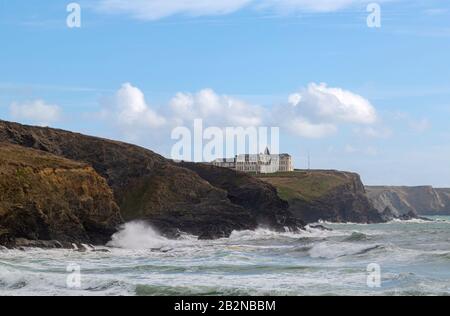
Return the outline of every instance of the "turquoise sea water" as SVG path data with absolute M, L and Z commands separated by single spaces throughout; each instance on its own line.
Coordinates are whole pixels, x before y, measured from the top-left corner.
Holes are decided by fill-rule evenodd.
M 299 234 L 287 233 L 276 233 L 263 229 L 233 233 L 230 239 L 211 241 L 198 241 L 192 236 L 184 236 L 179 240 L 168 240 L 155 233 L 151 228 L 139 223 L 127 224 L 122 232 L 115 235 L 110 245 L 98 251 L 81 252 L 70 250 L 0 250 L 0 295 L 446 295 L 450 294 L 450 217 L 434 217 L 432 222 L 418 220 L 374 225 L 340 224 L 323 223 L 333 231 L 310 229 Z M 381 287 L 369 288 L 367 281 L 369 274 L 367 267 L 371 264 L 377 264 L 381 270 Z

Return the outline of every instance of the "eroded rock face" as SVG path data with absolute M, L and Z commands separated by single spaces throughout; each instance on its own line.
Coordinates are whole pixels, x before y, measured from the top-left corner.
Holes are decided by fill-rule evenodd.
M 368 199 L 359 175 L 353 173 L 330 170 L 320 170 L 316 171 L 300 171 L 288 174 L 283 174 L 272 176 L 268 176 L 260 175 L 261 179 L 277 187 L 279 195 L 289 203 L 289 209 L 295 217 L 307 223 L 313 223 L 320 220 L 339 223 L 353 222 L 354 223 L 378 223 L 387 221 L 393 219 L 393 215 L 386 211 L 378 211 Z
M 193 171 L 164 158 L 147 149 L 132 145 L 54 129 L 26 126 L 14 123 L 0 121 L 0 141 L 7 142 L 44 151 L 73 160 L 83 162 L 92 166 L 98 174 L 105 178 L 112 189 L 117 203 L 125 220 L 145 220 L 152 224 L 164 234 L 170 236 L 176 236 L 179 230 L 207 238 L 227 237 L 234 230 L 253 229 L 257 227 L 260 216 L 248 205 L 231 200 L 237 193 L 232 196 L 224 189 L 209 182 Z M 259 199 L 266 199 L 265 195 L 251 187 L 247 187 L 245 195 L 254 194 L 253 202 Z M 278 212 L 278 207 L 267 204 L 267 209 L 258 208 L 270 217 L 272 212 Z
M 123 222 L 117 205 L 114 200 L 112 192 L 104 179 L 100 176 L 89 165 L 69 160 L 36 150 L 0 142 L 0 244 L 12 246 L 18 238 L 33 241 L 48 241 L 55 240 L 68 243 L 81 243 L 104 244 L 116 230 L 118 226 Z
M 290 205 L 278 196 L 277 191 L 275 187 L 248 174 L 228 169 L 203 164 L 185 163 L 181 163 L 182 166 L 194 171 L 201 177 L 213 185 L 226 191 L 229 199 L 235 204 L 243 207 L 249 210 L 259 226 L 266 226 L 283 232 L 286 228 L 294 231 L 304 226 L 302 221 L 294 217 L 288 209 Z
M 428 215 L 450 215 L 450 189 L 437 189 L 430 186 L 408 187 L 371 186 L 367 186 L 366 189 L 371 200 L 377 209 L 383 209 L 388 208 L 395 214 L 402 216 L 409 214 Z

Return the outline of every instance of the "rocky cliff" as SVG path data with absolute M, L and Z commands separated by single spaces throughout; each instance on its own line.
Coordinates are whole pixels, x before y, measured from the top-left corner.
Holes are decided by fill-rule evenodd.
M 289 203 L 289 210 L 298 218 L 308 223 L 316 222 L 320 220 L 335 222 L 376 223 L 392 220 L 393 216 L 390 212 L 380 211 L 375 208 L 366 196 L 366 192 L 359 175 L 347 172 L 319 170 L 321 171 L 297 171 L 293 173 L 283 173 L 271 175 L 259 175 L 260 179 L 275 186 L 277 189 L 280 197 Z
M 195 172 L 201 177 L 216 187 L 226 191 L 231 202 L 244 208 L 250 210 L 253 217 L 255 217 L 260 226 L 266 226 L 277 230 L 284 231 L 286 227 L 291 230 L 295 230 L 299 227 L 304 226 L 304 222 L 296 217 L 288 210 L 289 204 L 278 196 L 276 188 L 268 183 L 248 174 L 231 170 L 203 164 L 187 163 L 181 163 L 182 166 Z
M 29 243 L 33 241 L 38 242 L 40 246 L 50 245 L 62 247 L 64 243 L 83 243 L 102 244 L 106 243 L 122 221 L 118 207 L 113 198 L 112 192 L 105 180 L 94 171 L 89 165 L 69 160 L 39 151 L 0 142 L 0 244 L 11 246 Z
M 114 197 L 125 221 L 138 220 L 146 220 L 168 236 L 175 236 L 179 230 L 208 238 L 226 237 L 234 230 L 255 228 L 260 224 L 259 219 L 266 219 L 263 224 L 272 227 L 279 227 L 278 214 L 281 208 L 287 209 L 276 195 L 269 197 L 262 195 L 257 183 L 247 189 L 247 203 L 240 203 L 230 195 L 227 190 L 206 180 L 192 170 L 179 165 L 149 150 L 129 144 L 97 138 L 55 129 L 26 126 L 10 122 L 0 121 L 0 141 L 35 149 L 89 165 L 101 176 L 105 179 L 114 192 Z M 266 216 L 261 216 L 257 213 L 263 209 L 249 206 L 264 204 L 268 205 L 264 210 Z M 273 216 L 267 215 L 273 212 Z M 265 190 L 266 186 L 260 190 Z
M 376 208 L 380 210 L 388 208 L 392 210 L 394 213 L 399 215 L 411 213 L 421 215 L 450 215 L 450 189 L 437 189 L 430 186 L 408 187 L 369 186 L 366 188 L 369 197 Z
M 387 219 L 387 214 L 376 210 L 368 200 L 358 175 L 349 173 L 332 171 L 300 172 L 259 177 L 202 164 L 176 163 L 146 149 L 128 144 L 55 129 L 27 126 L 15 123 L 0 121 L 0 141 L 5 157 L 0 163 L 4 171 L 0 189 L 0 243 L 4 244 L 11 236 L 35 240 L 57 240 L 67 242 L 105 243 L 123 221 L 145 220 L 166 236 L 175 237 L 181 231 L 196 235 L 200 238 L 217 238 L 229 236 L 233 230 L 254 229 L 261 225 L 272 229 L 281 230 L 288 228 L 295 230 L 303 227 L 305 222 L 314 222 L 320 219 L 339 222 L 379 222 Z M 24 173 L 32 185 L 23 181 Z M 27 160 L 27 156 L 39 158 Z

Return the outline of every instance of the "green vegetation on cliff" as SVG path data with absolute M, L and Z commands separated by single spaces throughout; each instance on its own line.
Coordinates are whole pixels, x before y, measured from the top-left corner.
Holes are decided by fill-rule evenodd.
M 270 174 L 264 175 L 257 175 L 258 178 L 273 185 L 277 188 L 279 196 L 286 201 L 297 199 L 301 199 L 307 201 L 313 201 L 331 192 L 336 188 L 345 184 L 350 183 L 354 180 L 345 173 L 332 171 L 294 171 L 296 172 Z
M 79 134 L 61 130 L 23 125 L 0 120 L 0 142 L 10 143 L 35 149 L 68 159 L 85 163 L 93 168 L 99 175 L 105 179 L 114 194 L 115 201 L 119 205 L 122 216 L 128 221 L 135 220 L 144 220 L 151 224 L 166 236 L 176 236 L 180 230 L 206 238 L 228 237 L 233 230 L 253 229 L 259 224 L 259 220 L 263 218 L 268 227 L 279 227 L 279 212 L 286 212 L 287 208 L 276 194 L 268 196 L 260 193 L 266 191 L 267 183 L 254 183 L 248 186 L 236 185 L 233 196 L 213 181 L 204 180 L 197 172 L 184 167 L 149 150 L 138 146 Z M 239 199 L 231 200 L 234 195 L 246 196 L 246 203 L 242 203 Z M 264 205 L 269 206 L 255 209 L 252 205 Z M 241 180 L 251 182 L 249 177 Z M 219 169 L 219 173 L 226 172 Z
M 364 187 L 358 175 L 354 173 L 329 170 L 312 170 L 310 171 L 297 171 L 289 173 L 280 173 L 264 175 L 257 175 L 258 178 L 276 187 L 278 194 L 281 198 L 289 203 L 289 210 L 298 218 L 308 223 L 315 222 L 321 220 L 336 222 L 354 222 L 363 223 L 380 222 L 385 221 L 384 215 L 377 211 L 368 199 L 365 192 Z

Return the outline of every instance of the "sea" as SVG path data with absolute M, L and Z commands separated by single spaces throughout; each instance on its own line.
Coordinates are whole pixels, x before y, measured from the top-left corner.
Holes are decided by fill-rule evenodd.
M 397 221 L 375 225 L 319 223 L 330 230 L 315 228 L 313 224 L 300 233 L 280 233 L 261 228 L 255 231 L 235 231 L 230 238 L 211 241 L 201 241 L 193 236 L 184 235 L 177 240 L 170 240 L 161 236 L 151 227 L 139 222 L 127 223 L 112 239 L 108 246 L 83 251 L 77 250 L 44 250 L 40 249 L 0 250 L 0 295 L 101 296 L 145 296 L 210 295 L 239 296 L 243 295 L 258 296 L 342 295 L 373 296 L 450 295 L 450 218 L 441 216 L 423 220 Z

